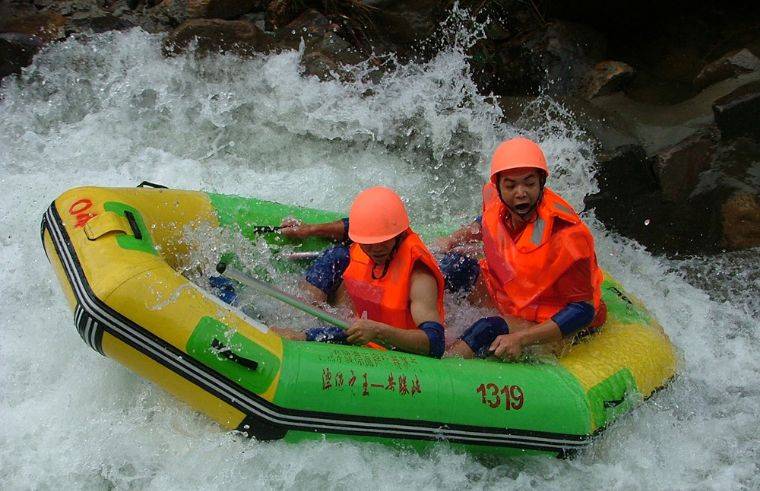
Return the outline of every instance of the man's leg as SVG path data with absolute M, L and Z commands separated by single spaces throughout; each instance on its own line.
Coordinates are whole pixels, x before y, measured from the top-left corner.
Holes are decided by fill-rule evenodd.
M 442 256 L 438 262 L 444 277 L 446 290 L 454 293 L 459 292 L 468 292 L 472 290 L 479 276 L 480 268 L 477 260 L 471 257 L 461 254 L 453 252 L 449 252 Z
M 322 252 L 313 262 L 306 271 L 304 277 L 300 283 L 303 293 L 307 295 L 314 301 L 324 303 L 331 299 L 342 282 L 342 275 L 349 263 L 349 251 L 348 246 L 341 244 L 329 248 Z
M 342 281 L 342 275 L 348 265 L 349 259 L 348 247 L 344 245 L 337 245 L 324 250 L 312 263 L 299 283 L 302 294 L 315 302 L 325 302 L 334 295 Z M 273 331 L 282 337 L 292 340 L 330 342 L 340 343 L 346 339 L 343 331 L 336 327 L 315 327 L 303 331 L 282 327 L 270 327 Z

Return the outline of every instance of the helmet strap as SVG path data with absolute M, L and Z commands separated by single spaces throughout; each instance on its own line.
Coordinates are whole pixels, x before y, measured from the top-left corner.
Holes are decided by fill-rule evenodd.
M 386 275 L 389 268 L 390 264 L 399 248 L 401 243 L 407 235 L 406 231 L 396 236 L 394 245 L 388 257 L 383 266 L 382 272 L 379 276 L 375 277 L 375 268 L 379 265 L 374 265 L 371 270 L 371 276 L 373 280 L 381 279 Z

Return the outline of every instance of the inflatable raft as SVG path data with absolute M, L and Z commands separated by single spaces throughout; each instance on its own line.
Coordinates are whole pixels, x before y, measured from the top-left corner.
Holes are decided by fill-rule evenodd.
M 540 453 L 564 456 L 586 447 L 603 428 L 661 387 L 674 375 L 677 356 L 658 323 L 614 281 L 607 277 L 603 289 L 609 312 L 608 321 L 598 333 L 579 341 L 554 363 L 504 363 L 484 360 L 436 359 L 395 351 L 380 351 L 360 347 L 289 341 L 190 282 L 176 271 L 181 257 L 189 253 L 187 236 L 199 227 L 233 227 L 248 237 L 263 234 L 276 245 L 277 236 L 270 231 L 287 215 L 310 221 L 333 220 L 335 214 L 251 199 L 209 193 L 163 189 L 82 187 L 65 192 L 51 204 L 41 223 L 44 248 L 71 307 L 78 332 L 90 348 L 125 365 L 228 428 L 262 440 L 300 441 L 321 438 L 390 442 L 422 448 L 440 440 L 475 451 L 508 454 Z M 318 248 L 325 245 L 314 239 L 303 248 Z

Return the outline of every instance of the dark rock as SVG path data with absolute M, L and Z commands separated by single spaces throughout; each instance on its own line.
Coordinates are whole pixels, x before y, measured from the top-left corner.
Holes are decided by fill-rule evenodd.
M 760 196 L 760 143 L 748 138 L 738 138 L 729 141 L 721 140 L 715 127 L 709 127 L 653 157 L 648 157 L 642 148 L 634 146 L 618 148 L 618 154 L 609 160 L 599 163 L 597 176 L 600 192 L 586 198 L 586 208 L 595 208 L 597 216 L 608 228 L 638 241 L 652 251 L 670 255 L 716 253 L 725 248 L 734 249 L 757 246 L 758 229 L 755 204 Z
M 0 78 L 15 73 L 20 73 L 22 68 L 31 64 L 34 55 L 38 50 L 41 43 L 38 39 L 32 36 L 19 35 L 15 36 L 4 34 L 0 34 Z
M 340 67 L 344 65 L 353 65 L 362 61 L 366 58 L 350 43 L 336 33 L 340 26 L 315 10 L 311 9 L 306 11 L 276 33 L 277 46 L 286 49 L 298 49 L 303 39 L 304 45 L 304 54 L 301 61 L 307 74 L 315 75 L 324 80 L 337 76 L 343 79 L 348 76 L 348 72 Z
M 230 52 L 242 56 L 249 56 L 257 52 L 269 52 L 273 46 L 273 42 L 270 36 L 251 23 L 243 21 L 229 21 L 214 19 L 194 19 L 185 22 L 167 36 L 164 46 L 165 53 L 170 54 L 184 51 L 193 40 L 197 40 L 197 52 L 201 55 L 217 52 Z
M 449 3 L 439 0 L 387 0 L 373 3 L 376 10 L 371 14 L 378 36 L 391 42 L 403 52 L 419 41 L 425 39 L 433 33 L 438 27 L 441 15 L 448 9 Z
M 302 58 L 301 63 L 304 69 L 307 74 L 316 76 L 322 80 L 332 79 L 336 77 L 340 78 L 344 73 L 342 72 L 340 64 L 328 56 L 315 50 L 314 52 L 306 53 Z
M 235 19 L 250 12 L 256 8 L 261 7 L 261 2 L 253 0 L 188 0 L 187 5 L 188 18 L 218 18 L 228 20 Z
M 45 45 L 63 37 L 66 20 L 63 16 L 53 13 L 31 13 L 24 11 L 23 15 L 7 15 L 0 19 L 0 78 L 4 77 L 13 73 L 20 73 L 21 69 L 31 63 L 35 54 Z
M 586 208 L 594 208 L 596 216 L 610 229 L 636 240 L 653 252 L 671 255 L 715 252 L 720 249 L 721 235 L 720 217 L 715 206 L 719 202 L 715 196 L 702 196 L 676 203 L 664 200 L 652 168 L 652 159 L 648 159 L 640 147 L 633 146 L 599 168 L 597 175 L 600 192 L 585 199 Z
M 698 183 L 700 174 L 709 168 L 715 154 L 720 135 L 716 127 L 712 126 L 699 132 L 671 147 L 662 151 L 655 157 L 654 170 L 657 176 L 664 201 L 675 203 L 681 202 L 691 195 Z
M 64 16 L 50 12 L 42 12 L 44 13 L 31 14 L 15 17 L 7 17 L 0 20 L 0 33 L 18 33 L 36 37 L 44 44 L 60 39 L 64 38 L 64 27 L 68 21 Z
M 696 87 L 701 89 L 720 81 L 753 71 L 760 70 L 760 59 L 748 49 L 745 48 L 728 53 L 717 60 L 705 66 L 695 78 L 694 83 Z
M 716 122 L 724 138 L 731 138 L 743 135 L 760 138 L 760 90 L 760 81 L 755 81 L 738 88 L 729 94 L 715 101 L 713 108 Z
M 756 80 L 760 81 L 760 72 L 754 72 L 710 86 L 692 98 L 677 104 L 667 105 L 656 105 L 643 103 L 632 99 L 626 94 L 620 92 L 607 96 L 596 97 L 589 103 L 599 109 L 599 114 L 605 117 L 613 114 L 623 127 L 643 145 L 648 156 L 653 156 L 701 131 L 715 121 L 713 104 L 716 100 L 730 93 L 735 89 Z
M 722 206 L 721 210 L 723 221 L 723 243 L 728 249 L 735 250 L 760 246 L 760 196 L 756 193 L 752 193 L 744 191 L 740 191 L 733 194 Z
M 295 20 L 306 8 L 303 2 L 291 0 L 271 0 L 266 7 L 266 28 L 269 30 L 275 30 L 279 29 Z
M 627 83 L 631 81 L 635 73 L 634 68 L 623 62 L 607 60 L 596 64 L 587 75 L 587 80 L 583 91 L 586 98 L 591 99 L 598 96 L 608 95 L 621 90 Z
M 216 18 L 228 20 L 235 19 L 254 10 L 262 6 L 261 1 L 257 0 L 163 0 L 156 7 L 157 12 L 152 13 L 152 15 L 159 15 L 175 25 L 180 24 L 190 19 L 211 18 Z
M 307 49 L 320 43 L 328 33 L 334 33 L 339 27 L 319 12 L 313 9 L 309 9 L 301 14 L 295 19 L 276 32 L 275 36 L 278 46 L 289 49 L 298 49 L 302 38 Z
M 82 33 L 86 32 L 93 33 L 100 33 L 110 31 L 116 31 L 127 30 L 136 26 L 128 20 L 111 15 L 99 16 L 99 17 L 75 19 L 71 20 L 67 26 L 66 32 L 68 36 L 73 33 Z
M 499 93 L 509 95 L 536 94 L 540 88 L 545 88 L 550 95 L 571 95 L 580 93 L 589 70 L 605 56 L 606 44 L 604 37 L 591 28 L 583 25 L 569 22 L 554 21 L 539 29 L 535 29 L 513 38 L 501 47 L 498 54 L 498 74 L 501 80 Z

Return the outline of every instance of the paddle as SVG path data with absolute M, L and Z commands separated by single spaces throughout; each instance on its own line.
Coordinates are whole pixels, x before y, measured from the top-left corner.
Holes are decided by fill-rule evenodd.
M 222 262 L 218 262 L 216 269 L 220 275 L 251 287 L 258 291 L 317 318 L 341 329 L 346 330 L 351 326 L 345 321 L 333 316 L 327 312 L 319 308 L 307 304 L 295 297 L 273 286 L 255 278 Z M 376 349 L 385 350 L 386 348 L 371 341 L 367 346 Z

